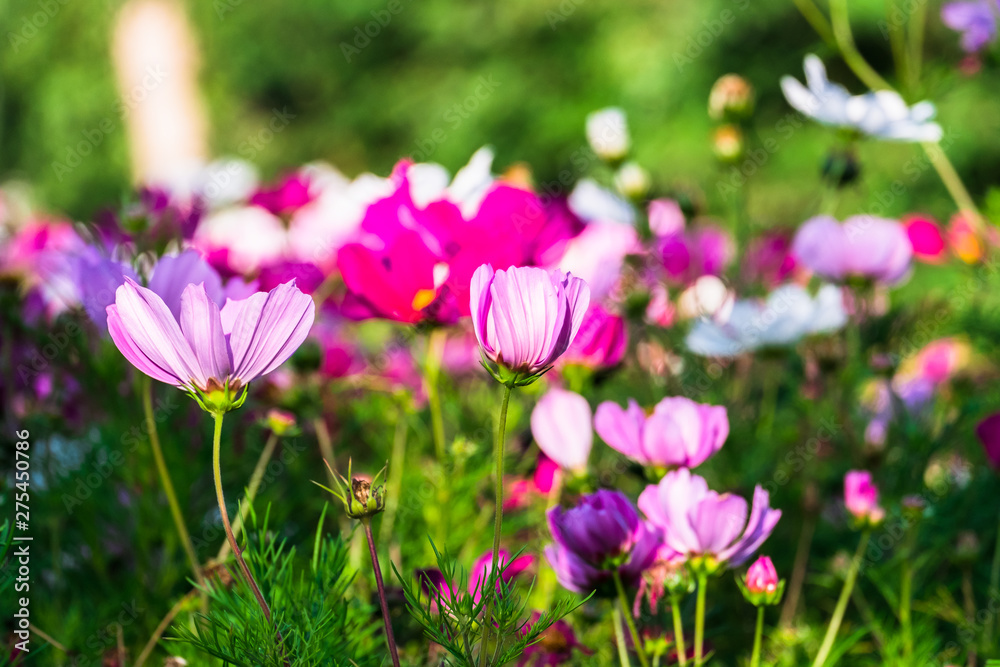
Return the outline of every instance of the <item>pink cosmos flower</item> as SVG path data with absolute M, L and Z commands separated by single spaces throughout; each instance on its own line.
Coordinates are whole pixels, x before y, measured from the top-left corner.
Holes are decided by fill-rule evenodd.
M 592 304 L 586 313 L 578 333 L 562 358 L 562 363 L 578 365 L 593 369 L 604 369 L 616 366 L 624 356 L 627 344 L 626 322 L 623 318 L 610 312 L 599 304 Z
M 749 282 L 760 283 L 769 288 L 774 288 L 785 282 L 792 275 L 796 268 L 796 262 L 791 253 L 792 240 L 790 234 L 778 231 L 766 233 L 750 241 L 743 259 L 743 274 Z
M 668 473 L 657 485 L 648 485 L 639 497 L 638 506 L 652 523 L 664 530 L 664 544 L 685 557 L 706 557 L 712 559 L 714 565 L 738 566 L 747 560 L 768 538 L 781 516 L 781 511 L 769 508 L 769 494 L 759 485 L 755 488 L 752 507 L 748 515 L 746 499 L 730 494 L 719 494 L 708 489 L 707 482 L 684 467 Z
M 835 281 L 842 281 L 851 277 L 860 277 L 890 284 L 898 282 L 905 276 L 909 268 L 913 250 L 906 232 L 902 225 L 895 221 L 868 215 L 860 215 L 849 218 L 842 224 L 829 216 L 817 216 L 805 222 L 795 236 L 792 249 L 796 260 L 821 277 Z
M 748 590 L 752 593 L 771 593 L 776 590 L 779 582 L 778 574 L 771 560 L 768 556 L 760 556 L 748 569 L 745 582 Z
M 866 471 L 860 471 L 854 470 L 847 473 L 844 480 L 844 499 L 847 510 L 859 521 L 871 524 L 879 523 L 885 515 L 884 511 L 878 504 L 878 489 L 873 483 L 871 474 Z
M 586 469 L 593 441 L 593 433 L 591 424 L 592 414 L 587 400 L 575 392 L 553 387 L 537 403 L 531 415 L 531 428 L 534 438 L 540 449 L 563 469 L 580 472 Z
M 1000 471 L 1000 411 L 987 417 L 976 426 L 976 434 L 982 445 L 989 461 L 996 470 Z
M 641 464 L 665 467 L 697 467 L 722 447 L 729 433 L 729 423 L 725 407 L 700 404 L 683 397 L 667 397 L 660 401 L 648 417 L 639 405 L 631 398 L 626 410 L 611 400 L 598 405 L 594 422 L 595 430 L 609 446 Z
M 517 381 L 530 380 L 547 371 L 564 352 L 577 334 L 589 302 L 589 288 L 585 282 L 567 273 L 532 267 L 512 267 L 506 270 L 494 271 L 491 265 L 482 265 L 472 277 L 470 304 L 476 336 L 484 356 L 517 376 Z
M 684 283 L 690 282 L 703 275 L 720 275 L 733 256 L 733 241 L 728 233 L 715 226 L 704 224 L 693 229 L 676 232 L 660 239 L 660 254 L 665 272 L 672 280 Z
M 950 28 L 961 33 L 961 48 L 968 53 L 975 53 L 985 48 L 996 38 L 998 17 L 1000 19 L 1000 2 L 996 0 L 961 0 L 945 4 L 941 10 L 941 17 L 944 24 Z
M 204 284 L 189 284 L 181 294 L 179 315 L 175 316 L 159 295 L 128 278 L 125 284 L 118 288 L 115 303 L 107 307 L 109 334 L 123 355 L 142 372 L 157 380 L 182 388 L 196 395 L 208 395 L 225 390 L 227 394 L 237 391 L 256 378 L 271 372 L 289 358 L 306 337 L 313 322 L 314 310 L 312 299 L 298 290 L 292 281 L 266 293 L 261 292 L 241 301 L 228 300 L 222 309 L 208 296 Z M 213 409 L 229 409 L 227 406 L 212 404 Z

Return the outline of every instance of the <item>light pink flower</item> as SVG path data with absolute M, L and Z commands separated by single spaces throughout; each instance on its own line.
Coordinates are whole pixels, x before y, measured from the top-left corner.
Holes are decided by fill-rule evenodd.
M 729 433 L 729 423 L 725 407 L 700 404 L 683 397 L 668 397 L 661 400 L 649 417 L 632 398 L 625 409 L 610 401 L 598 405 L 594 423 L 595 429 L 608 445 L 641 464 L 665 467 L 697 467 L 722 447 Z
M 842 281 L 850 277 L 860 277 L 891 284 L 897 282 L 905 276 L 909 268 L 913 250 L 905 229 L 899 222 L 869 215 L 859 215 L 849 218 L 842 224 L 829 216 L 817 216 L 805 222 L 794 238 L 792 251 L 797 261 L 821 277 L 835 281 Z
M 542 452 L 558 464 L 561 468 L 573 471 L 585 471 L 593 442 L 592 417 L 590 406 L 584 397 L 574 392 L 558 388 L 552 388 L 537 403 L 531 415 L 531 430 L 535 440 Z

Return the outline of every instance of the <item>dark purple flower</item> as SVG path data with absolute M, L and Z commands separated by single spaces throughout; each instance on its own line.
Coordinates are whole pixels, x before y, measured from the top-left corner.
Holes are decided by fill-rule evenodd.
M 570 664 L 573 659 L 574 649 L 588 655 L 593 653 L 578 640 L 572 627 L 565 620 L 558 620 L 543 632 L 539 641 L 527 647 L 523 653 L 518 663 L 518 667 L 558 667 L 559 665 Z M 541 616 L 536 610 L 522 628 L 521 633 L 527 635 Z
M 560 583 L 569 590 L 582 593 L 605 587 L 611 580 L 612 572 L 617 571 L 626 585 L 637 584 L 641 574 L 655 559 L 662 537 L 660 531 L 642 519 L 632 502 L 620 491 L 600 490 L 592 494 L 582 496 L 578 504 L 568 509 L 554 507 L 546 514 L 555 543 L 546 547 L 545 554 Z
M 983 446 L 985 452 L 990 462 L 996 470 L 1000 471 L 1000 412 L 990 415 L 976 426 L 976 434 Z

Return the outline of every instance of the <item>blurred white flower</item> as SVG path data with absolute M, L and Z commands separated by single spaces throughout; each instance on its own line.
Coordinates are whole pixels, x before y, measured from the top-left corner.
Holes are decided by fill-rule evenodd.
M 575 214 L 585 221 L 589 222 L 596 221 L 620 223 L 631 226 L 635 224 L 635 211 L 629 203 L 614 193 L 602 187 L 595 181 L 589 178 L 585 178 L 578 181 L 568 199 L 568 205 Z
M 811 334 L 835 331 L 846 325 L 847 317 L 841 288 L 831 285 L 822 285 L 815 298 L 799 285 L 787 284 L 775 290 L 764 300 L 737 300 L 727 321 L 723 323 L 709 319 L 701 319 L 693 326 L 686 339 L 687 348 L 695 354 L 705 356 L 730 357 L 762 348 L 790 345 Z
M 791 76 L 781 78 L 781 87 L 790 105 L 805 115 L 823 124 L 854 129 L 871 136 L 883 139 L 912 142 L 937 142 L 943 137 L 941 126 L 931 120 L 935 114 L 935 107 L 931 102 L 924 101 L 909 107 L 897 92 L 882 90 L 853 96 L 842 86 L 829 81 L 823 63 L 816 55 L 806 55 L 804 66 L 808 88 Z
M 623 159 L 628 153 L 630 146 L 630 140 L 625 113 L 623 109 L 616 107 L 610 107 L 593 112 L 588 115 L 586 121 L 586 133 L 587 139 L 592 149 L 602 160 L 615 161 Z
M 704 275 L 695 280 L 678 298 L 677 313 L 683 319 L 702 318 L 707 318 L 716 323 L 724 323 L 729 320 L 734 308 L 735 296 L 722 280 L 713 275 Z

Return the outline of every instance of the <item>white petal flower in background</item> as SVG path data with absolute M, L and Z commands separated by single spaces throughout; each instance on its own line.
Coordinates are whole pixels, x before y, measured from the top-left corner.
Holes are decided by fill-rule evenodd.
M 806 86 L 790 75 L 781 78 L 781 86 L 787 100 L 792 107 L 822 124 L 853 129 L 870 136 L 882 139 L 911 142 L 937 142 L 943 137 L 941 126 L 931 120 L 935 114 L 935 106 L 926 100 L 909 107 L 899 94 L 893 91 L 881 90 L 853 96 L 842 86 L 828 81 L 825 67 L 819 57 L 809 54 L 805 59 Z
M 802 286 L 787 284 L 776 289 L 765 300 L 749 299 L 737 301 L 727 321 L 723 322 L 705 318 L 694 324 L 686 339 L 687 348 L 694 353 L 703 356 L 730 357 L 763 348 L 791 345 L 808 335 L 831 332 L 843 327 L 848 320 L 841 289 L 833 285 L 823 285 L 814 298 Z
M 588 142 L 593 150 L 602 160 L 615 161 L 623 159 L 627 154 L 630 148 L 630 140 L 625 113 L 623 109 L 615 107 L 610 107 L 593 112 L 588 115 L 586 121 L 586 134 Z

